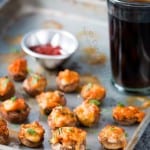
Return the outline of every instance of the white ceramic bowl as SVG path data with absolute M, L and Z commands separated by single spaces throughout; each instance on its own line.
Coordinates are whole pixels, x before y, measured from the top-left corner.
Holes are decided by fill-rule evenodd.
M 78 46 L 78 42 L 75 36 L 68 32 L 63 30 L 51 29 L 42 29 L 38 30 L 32 31 L 24 35 L 21 44 L 22 49 L 29 55 L 35 58 L 45 67 L 51 69 L 53 69 L 59 66 L 62 62 L 68 58 L 77 50 Z M 48 55 L 37 53 L 31 50 L 29 47 L 40 45 L 48 44 L 49 43 L 54 46 L 60 46 L 61 48 L 61 55 Z

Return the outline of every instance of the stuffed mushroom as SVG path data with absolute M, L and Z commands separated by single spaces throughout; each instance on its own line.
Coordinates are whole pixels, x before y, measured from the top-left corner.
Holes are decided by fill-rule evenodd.
M 23 84 L 23 88 L 26 92 L 28 94 L 31 96 L 33 96 L 33 97 L 39 94 L 44 91 L 47 85 L 47 81 L 45 77 L 40 74 L 36 73 L 31 73 L 29 77 L 25 80 L 24 80 Z
M 40 95 L 36 96 L 36 99 L 38 103 L 42 114 L 49 115 L 53 108 L 55 108 L 57 106 L 61 106 L 59 105 L 64 106 L 66 104 L 66 100 L 64 95 L 65 94 L 59 91 L 48 91 L 46 92 L 42 92 Z
M 19 98 L 13 97 L 5 101 L 0 104 L 0 112 L 1 116 L 7 120 L 8 121 L 14 123 L 20 123 L 24 122 L 27 118 L 29 114 L 30 110 L 30 108 L 23 98 Z
M 35 148 L 35 147 L 39 147 L 41 146 L 44 139 L 44 135 L 45 131 L 43 127 L 41 126 L 43 125 L 38 124 L 40 123 L 36 121 L 28 124 L 22 124 L 20 128 L 20 130 L 18 136 L 19 139 L 22 144 L 28 147 Z
M 83 130 L 79 128 L 75 127 L 62 127 L 52 131 L 52 138 L 50 140 L 51 145 L 52 149 L 53 150 L 86 150 L 86 132 Z
M 68 107 L 58 106 L 56 107 L 55 107 L 49 115 L 48 118 L 48 124 L 51 129 L 55 129 L 60 127 L 69 126 L 76 126 L 77 124 L 77 119 L 75 115 Z
M 100 132 L 98 136 L 98 139 L 101 144 L 104 148 L 104 149 L 111 150 L 121 150 L 119 149 L 123 150 L 126 146 L 127 143 L 125 130 L 123 128 L 112 125 L 108 125 L 104 127 Z
M 15 60 L 8 66 L 8 71 L 10 75 L 11 77 L 12 75 L 12 78 L 16 81 L 23 81 L 26 77 L 28 73 L 27 68 L 27 63 L 26 59 L 22 58 L 19 58 Z
M 113 114 L 112 112 L 113 118 L 117 123 L 124 125 L 131 125 L 135 123 L 140 123 L 143 119 L 145 115 L 145 113 L 140 110 L 139 109 L 139 108 L 135 106 L 131 106 L 117 105 L 117 106 L 113 108 Z
M 93 83 L 89 83 L 85 85 L 82 87 L 81 93 L 81 97 L 85 100 L 95 99 L 100 101 L 103 100 L 104 96 L 105 98 L 106 92 L 106 91 L 104 87 L 98 84 Z
M 85 101 L 80 105 L 75 108 L 74 111 L 80 124 L 84 126 L 90 127 L 94 125 L 99 121 L 100 117 L 100 109 L 98 105 L 99 104 L 98 102 L 100 101 L 94 100 L 88 100 L 86 101 Z
M 61 70 L 56 78 L 56 80 L 58 88 L 64 92 L 73 92 L 78 88 L 80 80 L 79 74 L 77 72 L 66 69 L 67 70 L 62 71 Z

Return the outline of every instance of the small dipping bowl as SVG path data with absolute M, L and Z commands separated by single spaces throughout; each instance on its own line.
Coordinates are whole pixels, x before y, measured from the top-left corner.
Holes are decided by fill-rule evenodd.
M 75 36 L 68 32 L 63 30 L 51 29 L 42 29 L 38 30 L 32 31 L 24 35 L 23 40 L 22 38 L 21 46 L 24 52 L 25 52 L 29 55 L 37 59 L 44 67 L 49 69 L 53 69 L 59 66 L 63 61 L 67 59 L 77 50 L 78 46 L 78 42 Z M 38 46 L 47 45 L 45 44 L 49 44 L 54 48 L 58 46 L 60 47 L 60 55 L 52 55 L 42 54 L 34 51 L 30 49 L 31 47 Z

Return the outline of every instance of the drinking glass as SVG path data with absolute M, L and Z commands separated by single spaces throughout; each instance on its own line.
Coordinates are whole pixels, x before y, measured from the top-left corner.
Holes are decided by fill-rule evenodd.
M 133 1 L 121 0 L 107 0 L 108 8 L 109 27 L 110 49 L 111 66 L 112 76 L 112 83 L 118 90 L 128 92 L 135 92 L 147 94 L 150 94 L 150 2 L 142 0 L 141 1 L 131 0 Z

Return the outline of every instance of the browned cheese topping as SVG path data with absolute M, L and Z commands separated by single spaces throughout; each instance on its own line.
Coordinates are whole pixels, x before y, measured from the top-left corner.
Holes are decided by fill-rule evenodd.
M 36 98 L 39 104 L 39 106 L 43 109 L 47 108 L 51 108 L 62 105 L 62 106 L 65 105 L 64 98 L 64 96 L 62 92 L 58 91 L 53 91 L 55 92 L 47 91 L 49 92 L 44 92 L 37 96 Z
M 39 123 L 35 121 L 35 122 L 29 124 L 25 124 L 21 125 L 20 131 L 21 130 L 20 134 L 20 138 L 24 138 L 32 142 L 36 142 L 35 143 L 42 141 L 40 140 L 43 140 L 43 137 L 45 132 L 43 128 Z
M 145 113 L 139 110 L 140 109 L 134 106 L 118 106 L 120 105 L 116 106 L 113 110 L 113 117 L 118 120 L 121 121 L 125 119 L 129 119 L 128 120 L 132 119 L 136 119 L 138 121 L 136 122 L 141 122 L 143 119 L 145 115 Z
M 71 84 L 78 82 L 79 82 L 80 78 L 79 79 L 79 74 L 77 72 L 66 69 L 67 70 L 61 71 L 60 71 L 58 75 L 58 79 L 59 79 L 62 85 L 66 85 Z
M 64 147 L 65 146 L 68 146 L 74 144 L 75 144 L 75 150 L 80 150 L 79 147 L 80 149 L 80 145 L 81 145 L 85 142 L 86 138 L 86 132 L 84 130 L 74 127 L 64 127 L 60 128 L 54 131 L 53 132 L 51 140 L 50 139 L 51 144 L 62 143 Z

